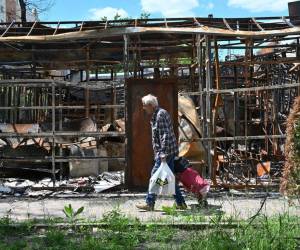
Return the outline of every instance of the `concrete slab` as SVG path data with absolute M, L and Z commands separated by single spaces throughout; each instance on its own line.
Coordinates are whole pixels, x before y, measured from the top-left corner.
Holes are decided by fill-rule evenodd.
M 0 200 L 0 218 L 8 215 L 14 220 L 21 220 L 37 218 L 40 219 L 52 217 L 65 217 L 62 211 L 64 206 L 70 204 L 76 209 L 82 206 L 85 208 L 82 217 L 89 219 L 100 219 L 106 213 L 114 209 L 118 209 L 125 215 L 138 218 L 142 221 L 149 221 L 167 219 L 175 220 L 180 219 L 165 214 L 162 210 L 162 206 L 172 206 L 175 201 L 171 198 L 161 197 L 156 204 L 155 211 L 151 212 L 142 212 L 135 207 L 136 204 L 145 202 L 141 195 L 134 196 L 134 195 L 120 197 L 108 196 L 107 197 L 85 198 L 48 198 L 43 200 L 18 198 L 6 198 Z M 186 200 L 189 206 L 189 210 L 181 213 L 181 215 L 199 215 L 208 216 L 213 215 L 221 211 L 227 216 L 231 216 L 242 219 L 248 218 L 254 215 L 260 209 L 262 198 L 257 199 L 251 198 L 240 198 L 226 196 L 222 197 L 208 198 L 209 209 L 195 210 L 190 209 L 197 203 L 196 200 L 189 197 Z M 300 208 L 298 202 L 298 206 L 289 206 L 287 200 L 280 198 L 268 198 L 261 212 L 267 216 L 271 216 L 279 214 L 288 213 L 294 215 L 300 216 Z

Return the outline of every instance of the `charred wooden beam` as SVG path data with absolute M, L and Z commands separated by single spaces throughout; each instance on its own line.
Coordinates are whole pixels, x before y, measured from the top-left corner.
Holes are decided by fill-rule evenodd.
M 245 88 L 240 88 L 228 89 L 224 89 L 216 90 L 218 89 L 205 90 L 200 93 L 201 92 L 185 92 L 185 94 L 190 95 L 199 95 L 208 92 L 216 94 L 229 94 L 246 92 L 255 91 L 261 91 L 272 90 L 281 89 L 292 88 L 296 88 L 300 86 L 300 83 L 291 83 L 289 84 L 285 84 L 266 86 L 251 87 Z
M 300 29 L 298 26 L 273 30 L 257 31 L 232 30 L 210 27 L 204 26 L 199 27 L 183 27 L 185 28 L 171 27 L 165 28 L 159 27 L 129 27 L 109 29 L 103 30 L 100 32 L 97 30 L 93 30 L 77 31 L 66 33 L 54 35 L 48 35 L 40 36 L 42 35 L 30 36 L 1 36 L 0 39 L 1 42 L 17 42 L 30 43 L 34 42 L 39 43 L 54 42 L 70 40 L 75 41 L 85 40 L 100 39 L 111 37 L 121 37 L 126 34 L 128 35 L 143 34 L 178 34 L 195 34 L 210 35 L 228 37 L 243 37 L 245 38 L 250 37 L 254 39 L 257 38 L 262 38 L 280 36 L 299 35 Z

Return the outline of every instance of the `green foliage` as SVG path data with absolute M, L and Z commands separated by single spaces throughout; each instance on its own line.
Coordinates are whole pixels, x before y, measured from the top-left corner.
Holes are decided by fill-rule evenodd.
M 176 207 L 175 205 L 171 207 L 169 206 L 162 206 L 162 209 L 165 214 L 169 215 L 174 216 L 178 215 L 178 210 L 177 212 Z
M 103 215 L 102 223 L 103 222 L 108 224 L 110 229 L 122 231 L 128 229 L 129 225 L 136 227 L 140 225 L 140 221 L 136 218 L 132 219 L 128 217 L 121 213 L 119 209 L 114 209 Z
M 296 122 L 294 130 L 294 145 L 295 153 L 298 159 L 300 156 L 300 120 Z
M 151 15 L 151 13 L 145 11 L 140 14 L 140 19 L 148 19 Z
M 179 58 L 178 61 L 178 63 L 184 65 L 188 65 L 192 64 L 191 58 Z
M 27 247 L 27 243 L 23 241 L 19 240 L 15 240 L 15 241 L 8 243 L 4 242 L 0 242 L 0 249 L 7 250 L 13 250 L 28 249 Z
M 0 228 L 7 226 L 9 226 L 10 225 L 12 221 L 9 216 L 5 216 L 5 217 L 0 218 Z M 1 232 L 2 234 L 2 231 Z
M 253 249 L 267 250 L 280 249 L 290 250 L 299 248 L 300 244 L 299 239 L 300 231 L 299 222 L 299 217 L 291 217 L 287 215 L 281 215 L 272 218 L 268 218 L 264 216 L 258 217 L 249 225 L 249 221 L 244 221 L 239 224 L 238 228 L 231 230 L 225 230 L 220 223 L 223 220 L 217 218 L 212 222 L 218 224 L 215 230 L 206 230 L 194 233 L 189 241 L 187 241 L 183 244 L 182 249 L 205 249 L 218 250 L 222 249 L 226 250 Z
M 46 236 L 44 240 L 44 244 L 49 248 L 47 249 L 66 249 L 70 243 L 65 232 L 58 230 L 51 230 L 46 233 Z
M 150 242 L 166 243 L 171 241 L 172 240 L 175 233 L 175 230 L 169 227 L 162 227 L 158 229 L 157 226 L 149 224 L 147 226 L 143 235 L 145 241 Z
M 122 249 L 122 246 L 124 247 L 123 249 L 132 249 L 139 243 L 138 230 L 140 223 L 138 219 L 132 219 L 122 214 L 117 208 L 103 215 L 102 222 L 107 223 L 109 231 L 105 231 L 106 239 L 110 245 L 111 243 L 113 247 L 112 249 Z
M 16 234 L 20 235 L 26 235 L 30 234 L 32 226 L 33 226 L 34 222 L 35 221 L 29 220 L 27 220 L 21 223 L 19 223 L 19 225 L 15 227 L 11 224 L 13 224 L 13 221 L 8 216 L 4 216 L 6 217 L 0 218 L 0 239 L 4 237 Z
M 293 140 L 294 148 L 293 157 L 294 163 L 293 161 L 294 166 L 290 167 L 290 171 L 287 182 L 288 193 L 291 197 L 295 195 L 299 197 L 300 193 L 300 120 L 298 120 L 295 125 L 294 130 L 294 136 Z
M 3 235 L 0 239 L 0 249 L 9 249 L 13 250 L 22 249 L 32 250 L 42 249 L 55 250 L 62 249 L 67 250 L 76 249 L 80 250 L 101 249 L 183 249 L 236 250 L 257 249 L 262 250 L 285 249 L 283 250 L 299 249 L 300 243 L 299 239 L 300 231 L 300 217 L 285 214 L 274 217 L 268 218 L 264 216 L 258 216 L 253 220 L 235 221 L 220 214 L 211 217 L 210 223 L 215 226 L 211 229 L 196 230 L 196 229 L 187 231 L 183 230 L 175 229 L 167 225 L 159 226 L 149 223 L 145 225 L 140 223 L 137 219 L 128 217 L 121 213 L 117 208 L 104 215 L 101 221 L 106 223 L 107 227 L 100 229 L 96 232 L 88 231 L 82 231 L 77 227 L 72 231 L 58 228 L 54 229 L 52 223 L 50 228 L 44 232 L 37 231 L 33 231 L 35 222 L 31 221 L 29 222 L 19 223 L 21 229 L 25 229 L 26 234 L 13 227 L 9 234 Z M 8 228 L 16 223 L 7 218 L 1 218 L 0 224 Z M 237 227 L 230 229 L 223 228 L 223 222 L 230 223 L 237 223 Z M 174 212 L 170 207 L 166 207 L 166 211 Z M 26 230 L 28 229 L 30 224 L 31 230 Z M 70 212 L 70 206 L 67 206 Z
M 201 213 L 197 214 L 193 213 L 188 213 L 190 214 L 185 214 L 187 215 L 183 217 L 182 220 L 187 223 L 205 222 L 207 221 L 206 217 L 202 214 Z
M 64 206 L 64 207 L 63 211 L 66 217 L 71 223 L 76 222 L 77 218 L 76 217 L 83 212 L 84 208 L 85 207 L 80 207 L 76 212 L 71 205 L 70 203 L 68 206 Z
M 140 15 L 139 19 L 143 19 L 145 20 L 149 19 L 149 18 L 151 15 L 151 13 L 144 11 L 140 14 Z M 132 17 L 121 17 L 121 15 L 117 12 L 114 17 L 113 20 L 125 20 L 132 19 Z M 104 16 L 100 18 L 102 22 L 103 21 L 107 21 L 108 19 L 108 17 Z

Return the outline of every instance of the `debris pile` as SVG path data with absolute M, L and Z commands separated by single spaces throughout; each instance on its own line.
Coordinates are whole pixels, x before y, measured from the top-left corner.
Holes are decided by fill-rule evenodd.
M 96 177 L 91 176 L 87 177 L 73 178 L 68 180 L 64 180 L 53 183 L 52 178 L 46 178 L 37 181 L 33 181 L 25 179 L 11 178 L 2 179 L 0 186 L 0 198 L 2 198 L 13 195 L 13 196 L 34 197 L 56 197 L 59 195 L 66 197 L 72 195 L 78 196 L 78 194 L 85 195 L 91 193 L 100 193 L 107 190 L 114 188 L 120 189 L 124 183 L 124 171 L 117 171 L 115 172 L 105 172 Z

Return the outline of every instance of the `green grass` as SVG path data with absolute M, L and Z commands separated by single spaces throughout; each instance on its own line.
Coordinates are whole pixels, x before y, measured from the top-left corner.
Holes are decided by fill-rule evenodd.
M 212 229 L 200 230 L 193 229 L 189 230 L 181 230 L 173 228 L 169 226 L 159 227 L 153 223 L 143 224 L 135 218 L 131 218 L 124 215 L 117 210 L 112 210 L 103 216 L 103 218 L 100 222 L 105 223 L 107 226 L 94 232 L 89 229 L 78 226 L 72 224 L 71 229 L 60 229 L 51 227 L 42 231 L 36 231 L 33 226 L 41 221 L 27 221 L 19 224 L 19 227 L 12 227 L 13 223 L 8 217 L 0 219 L 0 249 L 19 249 L 38 250 L 42 249 L 55 250 L 62 249 L 66 250 L 77 249 L 81 250 L 100 249 L 172 249 L 214 249 L 218 250 L 253 249 L 265 250 L 282 249 L 286 250 L 293 249 L 299 249 L 300 245 L 300 217 L 292 216 L 285 214 L 269 218 L 262 216 L 258 216 L 253 220 L 236 221 L 231 218 L 227 218 L 220 214 L 213 216 L 205 221 L 214 225 Z M 238 223 L 238 227 L 234 229 L 224 229 L 222 225 L 223 222 L 230 223 Z M 170 208 L 164 208 L 165 212 L 174 217 L 182 216 L 180 213 L 176 213 Z M 183 218 L 189 218 L 188 221 L 198 222 L 202 222 L 202 218 L 194 217 L 190 214 Z M 47 223 L 51 226 L 56 220 L 49 220 Z
M 263 216 L 256 218 L 250 225 L 248 221 L 243 221 L 239 223 L 239 228 L 232 230 L 225 230 L 218 226 L 215 230 L 203 231 L 199 234 L 198 232 L 190 237 L 190 241 L 185 243 L 183 246 L 184 249 L 214 249 L 218 250 L 225 249 L 223 250 L 256 249 L 266 250 L 281 249 L 287 250 L 290 249 L 300 249 L 300 217 L 290 217 L 287 215 L 279 215 L 279 216 L 268 218 Z

